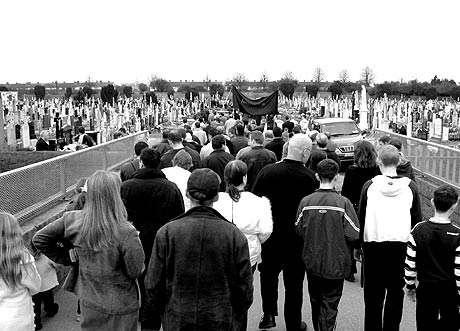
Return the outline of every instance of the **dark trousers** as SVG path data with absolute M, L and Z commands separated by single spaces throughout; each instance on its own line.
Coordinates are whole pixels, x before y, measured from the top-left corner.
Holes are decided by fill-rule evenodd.
M 278 280 L 279 274 L 282 270 L 285 289 L 285 293 L 284 314 L 287 331 L 295 330 L 299 331 L 301 323 L 301 314 L 303 298 L 303 283 L 305 275 L 305 268 L 302 260 L 300 256 L 297 258 L 285 256 L 286 260 L 282 261 L 278 256 L 271 256 L 262 252 L 262 262 L 259 266 L 261 287 L 262 306 L 264 314 L 278 315 L 277 300 L 278 302 Z
M 335 330 L 336 324 L 336 319 L 338 311 L 338 306 L 342 295 L 344 280 L 342 279 L 327 279 L 316 276 L 307 271 L 308 287 L 312 312 L 312 320 L 315 331 L 330 331 Z
M 247 326 L 248 312 L 246 312 L 242 318 L 242 322 L 241 331 L 245 331 L 247 330 Z M 255 271 L 256 271 L 257 265 L 256 263 L 255 265 L 251 267 L 252 273 L 253 275 Z
M 161 317 L 149 310 L 146 304 L 146 298 L 147 294 L 145 290 L 145 286 L 144 282 L 145 276 L 145 272 L 138 278 L 138 282 L 141 295 L 141 307 L 139 313 L 139 319 L 144 326 L 144 324 L 150 328 L 159 330 L 161 327 Z
M 417 296 L 416 312 L 417 330 L 420 331 L 439 330 L 448 331 L 458 331 L 460 326 L 460 318 L 458 308 L 459 300 L 455 283 L 447 285 L 435 283 L 436 284 L 428 284 L 420 283 L 417 289 L 416 298 Z
M 402 317 L 404 294 L 404 265 L 406 253 L 406 243 L 398 242 L 383 242 L 379 243 L 373 242 L 363 244 L 364 261 L 363 265 L 364 271 L 364 288 L 365 318 L 364 327 L 365 331 L 394 331 L 398 330 Z M 382 319 L 382 309 L 383 311 L 383 322 Z
M 44 310 L 45 312 L 49 312 L 53 310 L 54 308 L 54 298 L 53 289 L 50 289 L 50 290 L 38 293 L 32 296 L 33 304 L 34 302 L 35 323 L 40 322 L 41 320 L 41 312 L 42 304 L 43 302 Z

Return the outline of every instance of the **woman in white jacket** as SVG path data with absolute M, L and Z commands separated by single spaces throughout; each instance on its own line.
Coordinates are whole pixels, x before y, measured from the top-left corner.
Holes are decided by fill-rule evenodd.
M 272 232 L 273 226 L 272 215 L 270 201 L 265 197 L 258 197 L 250 192 L 244 191 L 247 178 L 247 167 L 245 163 L 239 160 L 235 160 L 228 163 L 224 170 L 224 177 L 227 187 L 226 192 L 219 193 L 219 200 L 212 206 L 228 220 L 236 225 L 246 237 L 248 241 L 251 265 L 254 273 L 257 264 L 260 260 L 261 252 L 261 244 L 268 239 Z
M 29 331 L 35 330 L 34 321 L 34 313 L 32 299 L 32 295 L 36 293 L 40 290 L 41 280 L 36 267 L 33 256 L 27 250 L 23 241 L 23 233 L 17 221 L 13 215 L 4 212 L 0 212 L 0 255 L 0 330 Z

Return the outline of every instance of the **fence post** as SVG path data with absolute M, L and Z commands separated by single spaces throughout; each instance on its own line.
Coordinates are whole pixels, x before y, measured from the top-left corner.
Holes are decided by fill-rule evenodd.
M 0 150 L 1 152 L 6 151 L 5 135 L 4 126 L 4 117 L 2 101 L 1 94 L 0 95 Z
M 61 160 L 60 165 L 60 190 L 64 195 L 66 192 L 66 183 L 65 168 L 65 164 L 66 160 Z

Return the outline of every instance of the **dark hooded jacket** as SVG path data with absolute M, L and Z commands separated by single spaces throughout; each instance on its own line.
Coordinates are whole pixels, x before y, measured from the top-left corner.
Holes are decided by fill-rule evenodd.
M 145 252 L 146 262 L 149 261 L 153 243 L 156 233 L 158 229 L 172 219 L 184 212 L 184 207 L 182 195 L 177 186 L 173 183 L 166 179 L 165 175 L 159 169 L 143 168 L 137 171 L 132 178 L 122 183 L 121 190 L 121 195 L 128 213 L 128 219 L 136 228 L 140 233 L 139 235 Z
M 403 156 L 401 158 L 401 162 L 398 166 L 397 168 L 397 172 L 398 176 L 407 177 L 414 181 L 415 181 L 415 177 L 413 168 L 410 161 L 408 160 Z
M 200 206 L 192 209 L 161 228 L 157 233 L 149 266 L 146 274 L 145 285 L 147 293 L 146 310 L 163 316 L 162 325 L 164 331 L 197 330 L 195 331 L 239 330 L 253 299 L 253 281 L 247 241 L 239 229 L 210 207 Z M 142 328 L 148 328 L 150 321 L 143 321 Z

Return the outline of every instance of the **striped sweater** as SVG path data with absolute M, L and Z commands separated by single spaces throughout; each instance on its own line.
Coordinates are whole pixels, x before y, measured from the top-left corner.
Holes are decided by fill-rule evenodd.
M 415 289 L 416 278 L 419 283 L 434 284 L 441 284 L 456 283 L 457 289 L 460 296 L 460 228 L 449 222 L 432 217 L 429 221 L 418 223 L 412 230 L 407 247 L 407 252 L 405 264 L 405 277 L 407 289 Z

